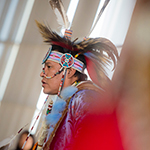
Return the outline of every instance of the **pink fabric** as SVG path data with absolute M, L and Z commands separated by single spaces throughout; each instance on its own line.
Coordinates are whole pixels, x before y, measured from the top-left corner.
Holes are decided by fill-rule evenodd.
M 49 150 L 102 150 L 123 150 L 122 144 L 116 118 L 115 112 L 111 113 L 105 113 L 106 108 L 102 108 L 105 110 L 100 110 L 94 107 L 93 102 L 97 105 L 101 105 L 103 103 L 99 103 L 99 99 L 98 95 L 95 91 L 89 90 L 82 90 L 77 93 L 71 100 L 69 105 L 68 112 L 66 116 L 59 127 L 51 144 L 49 148 Z

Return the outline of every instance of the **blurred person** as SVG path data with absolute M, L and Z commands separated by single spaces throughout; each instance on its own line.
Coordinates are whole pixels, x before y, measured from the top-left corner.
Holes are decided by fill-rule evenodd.
M 21 150 L 24 143 L 29 133 L 28 131 L 24 131 L 24 133 L 23 131 L 19 137 L 17 145 L 16 150 Z M 35 140 L 33 135 L 31 133 L 23 149 L 24 150 L 31 150 L 33 148 Z
M 120 61 L 117 67 L 112 80 L 113 88 L 113 95 L 118 101 L 117 113 L 119 126 L 123 144 L 125 150 L 149 150 L 150 148 L 150 89 L 150 1 L 148 0 L 141 1 L 137 0 L 132 17 L 126 38 L 122 50 L 120 57 Z

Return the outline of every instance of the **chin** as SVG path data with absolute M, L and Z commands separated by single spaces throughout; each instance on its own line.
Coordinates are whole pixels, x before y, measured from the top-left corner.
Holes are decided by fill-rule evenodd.
M 56 95 L 58 93 L 55 93 L 47 89 L 43 89 L 43 93 L 46 94 L 52 95 Z
M 43 92 L 45 94 L 50 94 L 50 91 L 45 89 L 44 87 Z

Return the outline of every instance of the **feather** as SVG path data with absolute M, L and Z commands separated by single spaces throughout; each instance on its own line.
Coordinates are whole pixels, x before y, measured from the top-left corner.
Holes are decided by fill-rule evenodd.
M 65 101 L 62 99 L 58 97 L 56 101 L 53 105 L 53 110 L 52 108 L 51 114 L 54 113 L 58 113 L 64 110 L 66 105 L 66 101 Z
M 91 56 L 93 56 L 93 59 L 96 59 L 100 62 L 108 62 L 108 64 L 110 64 L 110 60 L 112 60 L 114 64 L 114 69 L 116 66 L 116 57 L 118 60 L 118 53 L 116 48 L 114 44 L 109 40 L 105 38 L 89 38 L 81 42 L 74 45 L 75 48 L 79 49 L 79 53 L 85 55 L 87 54 L 85 53 L 91 53 L 90 57 Z M 94 57 L 95 55 L 95 58 Z
M 95 27 L 100 18 L 106 7 L 110 0 L 105 0 L 103 7 L 101 8 L 99 13 L 93 26 L 87 36 L 88 38 L 89 36 Z
M 76 92 L 77 92 L 78 88 L 75 87 L 75 86 L 72 86 L 64 88 L 64 90 L 62 90 L 61 95 L 61 96 L 63 99 L 67 99 L 71 96 Z
M 8 150 L 9 148 L 9 144 L 6 145 L 1 147 L 0 146 L 0 150 Z
M 1 150 L 5 150 L 9 149 L 9 148 L 13 143 L 14 141 L 12 140 L 14 140 L 16 136 L 12 135 L 11 137 L 7 138 L 0 142 L 0 150 L 3 149 Z
M 57 45 L 63 47 L 67 49 L 72 50 L 72 42 L 68 39 L 64 37 L 59 36 L 56 32 L 54 32 L 50 29 L 51 28 L 47 26 L 43 24 L 42 24 L 35 20 L 36 23 L 38 28 L 39 28 L 41 34 L 44 39 L 44 42 L 48 43 L 52 45 Z
M 70 24 L 68 20 L 68 18 L 65 11 L 63 4 L 61 0 L 49 0 L 49 2 L 57 18 L 58 23 L 63 27 L 63 25 L 65 29 L 68 29 Z
M 63 114 L 57 113 L 52 113 L 46 116 L 46 124 L 49 125 L 49 124 L 53 126 L 56 124 L 62 115 Z
M 110 64 L 113 62 L 114 66 L 113 70 L 116 66 L 117 60 L 119 58 L 117 50 L 115 46 L 112 42 L 107 39 L 103 38 L 88 38 L 74 45 L 75 48 L 79 49 L 79 52 L 77 52 L 81 55 L 84 55 L 86 60 L 87 70 L 90 77 L 94 83 L 103 88 L 105 88 L 105 84 L 107 87 L 107 83 L 110 83 L 110 81 L 104 68 L 105 68 Z

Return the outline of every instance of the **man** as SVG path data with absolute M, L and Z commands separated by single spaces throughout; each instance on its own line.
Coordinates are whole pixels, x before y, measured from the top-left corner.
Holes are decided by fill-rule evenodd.
M 111 83 L 105 73 L 103 66 L 108 62 L 112 60 L 115 66 L 118 55 L 117 51 L 115 47 L 109 40 L 102 38 L 87 38 L 80 42 L 71 41 L 70 37 L 68 37 L 68 31 L 71 35 L 71 30 L 66 30 L 65 34 L 63 38 L 46 26 L 36 21 L 38 27 L 41 33 L 44 38 L 45 42 L 48 42 L 51 46 L 45 57 L 43 61 L 44 66 L 43 70 L 40 75 L 42 78 L 42 84 L 44 93 L 53 95 L 57 94 L 58 96 L 54 104 L 51 104 L 51 110 L 48 108 L 47 114 L 43 122 L 40 135 L 38 141 L 37 150 L 43 149 L 48 150 L 48 149 L 57 150 L 57 149 L 62 150 L 66 149 L 70 150 L 75 149 L 97 149 L 102 148 L 107 149 L 111 147 L 113 149 L 121 149 L 122 147 L 119 131 L 117 125 L 117 121 L 115 115 L 113 111 L 113 106 L 108 102 L 108 98 L 104 101 L 103 95 L 106 88 Z M 85 68 L 87 68 L 89 74 L 94 83 L 90 81 L 87 81 L 87 77 L 84 72 Z M 111 145 L 106 144 L 108 141 Z M 108 125 L 112 126 L 109 129 Z M 110 110 L 112 111 L 110 114 Z

